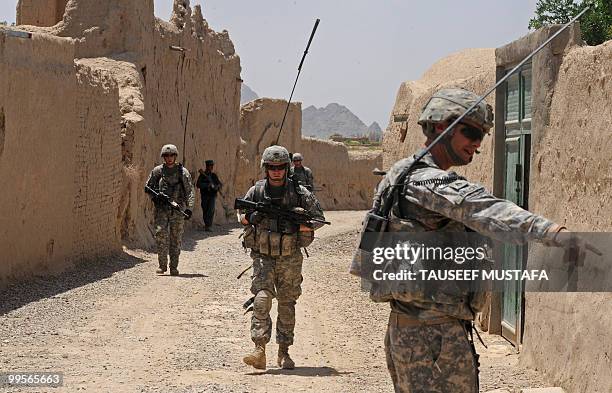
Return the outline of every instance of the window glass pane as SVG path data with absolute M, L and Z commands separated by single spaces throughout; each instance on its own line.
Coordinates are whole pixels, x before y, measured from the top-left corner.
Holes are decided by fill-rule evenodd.
M 519 79 L 517 73 L 507 80 L 506 99 L 506 122 L 519 120 Z
M 531 119 L 532 109 L 532 79 L 531 68 L 526 68 L 521 73 L 523 85 L 523 90 L 524 94 L 523 95 L 524 99 L 523 106 L 523 119 Z

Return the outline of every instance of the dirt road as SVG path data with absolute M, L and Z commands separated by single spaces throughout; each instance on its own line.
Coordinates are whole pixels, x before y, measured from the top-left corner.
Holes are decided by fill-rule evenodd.
M 250 258 L 239 246 L 239 228 L 227 226 L 217 227 L 216 233 L 193 232 L 185 236 L 179 277 L 156 276 L 154 272 L 157 266 L 154 255 L 143 251 L 125 250 L 124 254 L 114 259 L 87 263 L 58 277 L 40 279 L 14 286 L 2 292 L 0 311 L 0 371 L 60 371 L 64 373 L 64 387 L 46 391 L 136 392 L 389 392 L 393 390 L 385 365 L 383 343 L 388 306 L 369 302 L 367 294 L 360 291 L 358 280 L 346 273 L 363 212 L 329 212 L 326 216 L 334 224 L 317 232 L 318 239 L 310 248 L 310 258 L 305 259 L 303 293 L 297 304 L 296 344 L 290 350 L 298 367 L 294 370 L 278 370 L 275 365 L 276 343 L 267 347 L 269 369 L 261 373 L 242 364 L 242 356 L 252 348 L 248 330 L 250 314 L 243 316 L 241 305 L 250 295 L 248 273 L 239 281 L 235 276 L 250 263 Z M 482 355 L 482 389 L 544 386 L 533 372 L 520 369 L 511 347 L 502 340 L 484 336 L 493 346 Z M 25 387 L 23 391 L 42 391 Z

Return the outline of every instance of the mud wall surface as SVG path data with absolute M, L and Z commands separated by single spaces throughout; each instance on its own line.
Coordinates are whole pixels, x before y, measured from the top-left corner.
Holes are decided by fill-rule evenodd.
M 541 128 L 540 136 L 533 144 L 530 188 L 530 201 L 531 209 L 575 231 L 590 232 L 610 232 L 612 227 L 612 166 L 610 159 L 612 142 L 612 41 L 595 47 L 576 47 L 563 57 L 552 95 L 548 123 Z M 569 393 L 612 391 L 612 380 L 610 355 L 612 351 L 612 295 L 608 293 L 526 293 L 526 306 L 524 346 L 522 361 L 526 364 L 544 371 L 556 385 L 561 386 Z M 538 261 L 530 258 L 529 265 L 537 269 Z
M 19 25 L 52 26 L 62 20 L 63 16 L 68 0 L 55 0 L 51 1 L 47 0 L 20 0 L 17 6 L 16 23 Z
M 259 98 L 245 104 L 241 107 L 240 126 L 240 134 L 242 146 L 236 180 L 236 192 L 243 195 L 255 182 L 263 177 L 263 172 L 260 167 L 261 157 L 264 150 L 276 142 L 282 121 L 283 115 L 288 102 L 284 100 L 265 98 Z M 291 103 L 279 140 L 279 144 L 285 147 L 291 152 L 297 152 L 301 142 L 301 103 Z
M 316 194 L 323 208 L 329 210 L 353 210 L 370 209 L 372 204 L 373 191 L 380 178 L 372 174 L 373 169 L 382 165 L 382 157 L 380 153 L 362 154 L 353 154 L 341 143 L 304 137 L 302 141 L 301 151 L 304 156 L 304 164 L 313 170 Z
M 416 81 L 408 81 L 401 84 L 397 94 L 395 103 L 391 113 L 389 124 L 383 135 L 383 168 L 388 169 L 398 160 L 418 152 L 424 145 L 425 139 L 421 127 L 417 123 L 423 107 L 429 98 L 438 90 L 444 88 L 464 88 L 482 96 L 495 82 L 495 49 L 468 49 L 448 56 L 438 61 Z M 489 135 L 485 138 L 480 149 L 481 154 L 476 156 L 470 165 L 452 169 L 473 181 L 480 183 L 491 189 L 493 177 L 494 127 Z M 485 101 L 495 108 L 495 98 L 491 95 Z
M 121 169 L 120 142 L 115 136 L 118 129 L 117 85 L 107 76 L 74 64 L 74 46 L 71 40 L 36 34 L 30 39 L 12 37 L 0 30 L 0 173 L 8 181 L 0 199 L 0 219 L 3 225 L 0 231 L 0 247 L 3 251 L 0 266 L 0 282 L 35 271 L 41 273 L 58 270 L 76 260 L 95 255 L 105 255 L 117 250 L 120 244 L 115 225 L 118 199 L 116 192 Z M 88 110 L 94 107 L 104 110 L 100 112 Z

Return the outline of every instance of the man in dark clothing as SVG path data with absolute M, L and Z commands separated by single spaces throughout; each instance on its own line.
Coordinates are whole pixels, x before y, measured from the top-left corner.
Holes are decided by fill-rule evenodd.
M 216 195 L 221 189 L 222 185 L 216 173 L 213 172 L 214 166 L 214 160 L 205 160 L 206 170 L 199 169 L 200 174 L 197 180 L 196 186 L 200 189 L 201 197 L 201 205 L 203 213 L 203 219 L 205 227 L 205 231 L 212 231 L 212 227 L 214 215 Z

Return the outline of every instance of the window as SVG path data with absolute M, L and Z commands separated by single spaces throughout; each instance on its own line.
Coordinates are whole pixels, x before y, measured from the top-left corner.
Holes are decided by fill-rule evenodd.
M 506 82 L 505 107 L 505 130 L 507 136 L 525 134 L 529 134 L 531 130 L 532 100 L 532 82 L 531 65 L 530 63 L 523 66 L 520 71 L 511 76 Z

